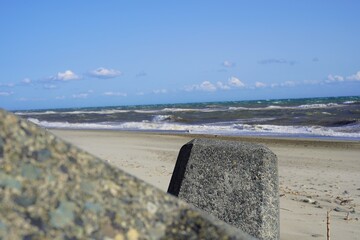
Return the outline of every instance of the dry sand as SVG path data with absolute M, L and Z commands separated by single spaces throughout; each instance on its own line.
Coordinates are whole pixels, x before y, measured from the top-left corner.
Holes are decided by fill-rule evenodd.
M 331 239 L 360 239 L 360 142 L 338 141 L 323 141 L 317 140 L 243 137 L 229 138 L 228 139 L 260 143 L 267 145 L 278 157 L 279 163 L 280 197 L 280 211 L 281 239 L 326 239 L 326 212 L 331 209 Z M 64 139 L 126 171 L 165 191 L 168 186 L 178 153 L 182 145 L 198 136 L 111 131 L 88 131 L 50 130 L 55 134 Z

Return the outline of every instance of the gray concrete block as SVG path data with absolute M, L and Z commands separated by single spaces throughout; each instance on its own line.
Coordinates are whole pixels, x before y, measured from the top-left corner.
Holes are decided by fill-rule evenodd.
M 275 154 L 263 145 L 233 141 L 228 141 L 205 139 L 194 139 L 181 148 L 171 180 L 168 190 L 168 192 L 236 227 L 252 235 L 261 239 L 279 239 L 279 201 L 278 178 L 277 158 Z
M 153 187 L 148 184 L 65 142 L 44 130 L 27 121 L 0 110 L 0 239 L 112 239 L 136 240 L 141 239 L 255 239 L 247 234 L 191 206 L 180 200 Z

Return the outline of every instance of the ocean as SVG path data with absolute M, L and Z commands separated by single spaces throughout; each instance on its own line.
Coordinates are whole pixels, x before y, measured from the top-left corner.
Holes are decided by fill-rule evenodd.
M 295 99 L 280 99 L 245 101 L 212 102 L 196 103 L 124 106 L 55 109 L 20 111 L 15 111 L 16 114 L 44 128 L 117 130 L 132 131 L 154 131 L 159 132 L 203 134 L 238 136 L 265 136 L 288 137 L 321 138 L 337 139 L 360 140 L 360 96 L 348 97 L 311 98 Z

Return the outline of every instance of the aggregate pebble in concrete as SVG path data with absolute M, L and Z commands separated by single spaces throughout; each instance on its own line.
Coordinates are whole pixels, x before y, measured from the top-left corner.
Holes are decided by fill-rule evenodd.
M 61 140 L 44 130 L 25 120 L 20 119 L 14 115 L 0 110 L 0 239 L 73 239 L 127 239 L 131 240 L 142 239 L 253 239 L 251 236 L 208 215 L 130 175 L 83 151 Z

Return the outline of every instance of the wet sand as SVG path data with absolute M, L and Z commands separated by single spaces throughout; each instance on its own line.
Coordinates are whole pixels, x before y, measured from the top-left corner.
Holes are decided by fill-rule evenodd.
M 279 164 L 280 196 L 280 213 L 281 239 L 326 239 L 326 217 L 327 211 L 331 210 L 331 238 L 336 239 L 360 239 L 360 141 L 337 141 L 309 139 L 295 139 L 251 137 L 217 137 L 231 140 L 252 142 L 264 144 L 268 147 L 278 156 Z M 177 157 L 179 151 L 182 145 L 194 138 L 201 136 L 113 131 L 51 130 L 56 135 L 103 159 L 133 175 L 165 191 L 168 186 Z

